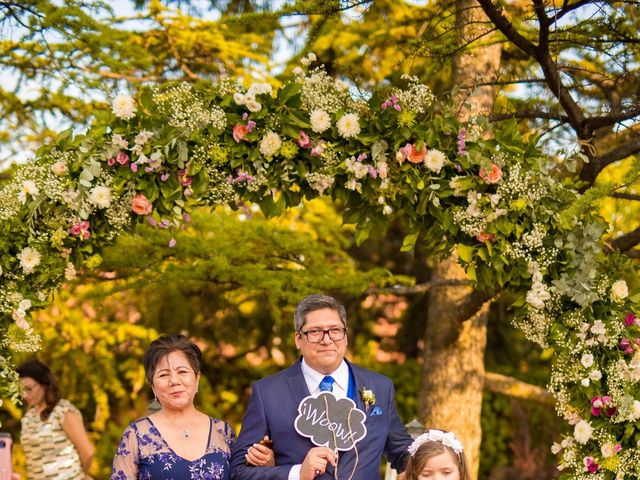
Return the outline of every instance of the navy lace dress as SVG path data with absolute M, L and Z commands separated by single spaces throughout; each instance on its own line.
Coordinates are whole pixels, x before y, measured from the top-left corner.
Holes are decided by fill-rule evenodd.
M 145 417 L 130 424 L 126 429 L 123 434 L 113 462 L 111 480 L 230 480 L 229 461 L 231 447 L 235 440 L 235 436 L 230 426 L 224 422 L 210 417 L 210 428 L 207 448 L 205 454 L 201 458 L 191 461 L 183 458 L 176 454 L 167 443 L 149 417 Z

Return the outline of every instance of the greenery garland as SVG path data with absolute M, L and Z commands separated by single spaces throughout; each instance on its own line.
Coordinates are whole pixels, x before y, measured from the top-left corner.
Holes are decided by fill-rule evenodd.
M 555 351 L 550 387 L 555 396 L 559 413 L 573 426 L 573 433 L 552 447 L 569 479 L 618 479 L 640 477 L 640 326 L 637 299 L 630 295 L 624 278 L 634 274 L 632 265 L 620 255 L 603 253 L 604 224 L 583 203 L 576 189 L 555 180 L 541 167 L 545 156 L 535 147 L 536 139 L 523 139 L 513 122 L 493 133 L 481 118 L 460 124 L 451 105 L 436 100 L 426 86 L 409 77 L 403 89 L 381 87 L 368 97 L 355 96 L 347 84 L 330 78 L 321 67 L 306 71 L 298 67 L 295 79 L 274 91 L 269 84 L 255 83 L 246 89 L 229 81 L 196 84 L 178 83 L 141 91 L 137 97 L 118 95 L 109 111 L 98 112 L 86 135 L 60 134 L 54 144 L 40 148 L 35 161 L 19 167 L 10 183 L 0 189 L 0 354 L 1 396 L 16 398 L 18 386 L 10 352 L 38 350 L 40 338 L 30 323 L 30 311 L 48 304 L 57 288 L 81 269 L 95 268 L 101 263 L 100 250 L 143 220 L 162 230 L 189 221 L 189 212 L 197 206 L 258 204 L 270 217 L 306 199 L 328 194 L 345 204 L 344 221 L 355 224 L 359 243 L 372 232 L 382 232 L 393 218 L 404 218 L 411 227 L 402 247 L 409 252 L 418 243 L 436 253 L 449 254 L 454 249 L 477 289 L 490 292 L 506 289 L 513 295 L 516 323 L 530 339 Z M 307 66 L 316 60 L 312 53 L 302 61 Z

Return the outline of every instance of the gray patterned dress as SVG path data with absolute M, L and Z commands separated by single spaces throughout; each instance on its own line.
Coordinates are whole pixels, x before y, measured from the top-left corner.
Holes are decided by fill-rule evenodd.
M 82 415 L 68 400 L 61 399 L 55 407 L 47 420 L 41 420 L 39 412 L 33 407 L 28 410 L 21 420 L 21 441 L 26 458 L 27 474 L 29 480 L 80 480 L 85 479 L 78 452 L 75 447 L 62 428 L 62 422 L 65 414 L 69 411 Z

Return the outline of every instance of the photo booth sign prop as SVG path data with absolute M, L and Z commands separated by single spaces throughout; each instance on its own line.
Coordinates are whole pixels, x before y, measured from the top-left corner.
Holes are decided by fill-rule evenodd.
M 300 403 L 298 409 L 299 414 L 295 421 L 295 427 L 298 433 L 309 438 L 317 446 L 325 446 L 334 450 L 345 451 L 351 450 L 368 433 L 365 424 L 366 415 L 362 410 L 358 409 L 353 401 L 348 398 L 337 399 L 334 394 L 327 392 L 322 392 L 317 397 L 311 396 L 304 398 Z

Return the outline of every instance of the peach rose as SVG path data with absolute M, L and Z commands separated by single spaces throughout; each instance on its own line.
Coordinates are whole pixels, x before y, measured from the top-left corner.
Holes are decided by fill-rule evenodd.
M 479 174 L 480 178 L 489 183 L 493 184 L 497 183 L 501 180 L 502 176 L 502 172 L 500 168 L 496 163 L 492 163 L 489 169 L 485 168 L 481 168 Z
M 233 137 L 236 142 L 239 144 L 250 131 L 250 130 L 247 125 L 240 124 L 236 124 L 233 129 Z
M 477 234 L 476 238 L 478 241 L 483 243 L 488 241 L 493 242 L 495 239 L 495 234 L 491 233 L 488 233 L 483 231 Z
M 133 198 L 131 204 L 131 208 L 133 212 L 139 215 L 146 215 L 150 213 L 153 209 L 151 202 L 142 194 L 139 194 Z
M 423 162 L 426 154 L 427 150 L 426 146 L 423 146 L 422 150 L 418 150 L 415 146 L 416 145 L 411 145 L 411 150 L 407 158 L 409 162 L 416 164 Z

